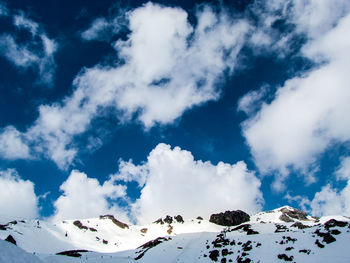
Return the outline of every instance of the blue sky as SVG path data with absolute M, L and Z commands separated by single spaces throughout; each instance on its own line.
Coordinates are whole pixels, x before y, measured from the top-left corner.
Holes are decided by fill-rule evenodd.
M 350 167 L 349 148 L 350 133 L 349 104 L 349 43 L 350 5 L 346 0 L 311 2 L 302 0 L 274 1 L 166 1 L 149 2 L 139 1 L 55 1 L 50 3 L 13 1 L 0 1 L 0 190 L 1 217 L 47 217 L 54 219 L 93 217 L 103 213 L 113 213 L 128 221 L 147 222 L 165 214 L 182 214 L 187 217 L 230 209 L 241 209 L 252 213 L 288 204 L 317 215 L 350 213 Z

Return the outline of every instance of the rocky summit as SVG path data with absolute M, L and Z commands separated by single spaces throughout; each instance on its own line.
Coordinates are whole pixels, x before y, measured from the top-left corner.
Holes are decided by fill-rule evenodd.
M 200 216 L 194 219 L 185 218 L 180 215 L 173 216 L 169 215 L 163 217 L 148 225 L 138 225 L 126 224 L 118 220 L 116 215 L 102 216 L 98 218 L 67 220 L 54 223 L 34 220 L 15 220 L 1 225 L 0 232 L 0 262 L 22 262 L 61 263 L 88 262 L 105 263 L 118 262 L 122 263 L 131 262 L 149 263 L 166 262 L 181 262 L 185 263 L 202 262 L 218 262 L 222 263 L 231 262 L 249 263 L 294 262 L 341 262 L 346 263 L 350 262 L 350 254 L 347 248 L 350 241 L 350 218 L 343 216 L 330 216 L 318 218 L 310 216 L 304 212 L 288 206 L 273 210 L 250 215 L 240 210 L 223 212 L 211 215 L 209 220 Z

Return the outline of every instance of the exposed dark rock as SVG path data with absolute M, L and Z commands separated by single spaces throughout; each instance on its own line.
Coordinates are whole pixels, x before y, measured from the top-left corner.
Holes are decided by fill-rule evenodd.
M 230 230 L 230 232 L 233 231 L 242 230 L 247 233 L 247 235 L 259 234 L 260 233 L 256 231 L 252 229 L 251 230 L 251 225 L 249 224 L 244 224 L 242 225 L 241 225 Z
M 328 221 L 324 224 L 324 227 L 328 230 L 330 229 L 328 228 L 337 227 L 345 227 L 348 223 L 343 221 L 339 221 L 334 219 L 332 219 Z
M 108 244 L 108 241 L 103 239 L 103 244 Z
M 58 255 L 63 255 L 73 257 L 80 257 L 83 255 L 79 253 L 90 252 L 87 250 L 68 250 L 70 251 L 65 251 L 57 253 L 55 254 Z
M 321 232 L 318 230 L 317 229 L 314 233 L 318 235 L 319 237 L 323 237 L 323 242 L 324 242 L 328 244 L 333 242 L 337 240 L 328 232 Z
M 227 211 L 223 213 L 216 214 L 212 214 L 209 221 L 216 224 L 224 226 L 233 226 L 238 225 L 242 223 L 246 222 L 250 220 L 250 216 L 246 213 L 240 210 L 235 210 L 237 211 Z
M 154 223 L 163 225 L 164 223 L 162 219 L 163 218 L 159 218 L 159 219 L 153 222 Z
M 204 219 L 200 216 L 199 216 L 195 219 L 199 220 L 203 220 Z
M 221 234 L 217 235 L 217 238 L 213 241 L 212 242 L 213 246 L 217 248 L 224 247 L 224 246 L 228 246 L 230 244 L 230 240 L 226 238 L 225 238 L 223 234 Z
M 311 228 L 310 227 L 310 226 L 305 225 L 300 222 L 295 222 L 295 223 L 291 225 L 291 227 L 295 227 L 299 229 Z
M 89 226 L 89 230 L 93 232 L 97 232 L 97 229 L 90 227 Z
M 6 225 L 4 225 L 0 224 L 0 230 L 6 231 L 7 227 L 6 229 Z
M 103 219 L 110 219 L 114 224 L 123 229 L 127 228 L 128 230 L 129 226 L 128 225 L 118 220 L 112 215 L 103 215 L 98 218 Z
M 73 222 L 73 226 L 74 225 L 80 229 L 84 229 L 87 230 L 88 228 L 88 227 L 83 225 L 81 222 L 82 221 L 77 220 Z
M 315 241 L 315 244 L 320 248 L 324 248 L 325 246 L 323 244 L 322 245 L 318 239 Z
M 341 234 L 341 230 L 340 232 L 338 229 L 334 229 L 329 232 L 334 235 L 338 235 Z
M 226 256 L 230 254 L 233 254 L 233 252 L 228 250 L 229 249 L 225 248 L 221 251 L 222 256 Z
M 171 216 L 167 215 L 164 219 L 163 221 L 168 224 L 172 224 L 173 220 L 173 218 Z
M 294 222 L 294 220 L 285 214 L 283 213 L 279 218 L 280 220 L 288 223 L 289 222 Z
M 133 259 L 137 260 L 141 259 L 148 250 L 160 244 L 165 241 L 171 240 L 171 238 L 159 237 L 155 239 L 148 242 L 144 244 L 137 248 L 140 249 L 142 249 L 136 252 L 137 254 L 140 253 L 136 258 Z
M 213 261 L 217 261 L 219 256 L 219 251 L 216 249 L 209 252 L 209 258 Z
M 251 259 L 249 258 L 237 257 L 236 262 L 239 263 L 250 263 L 251 261 Z
M 309 249 L 303 249 L 298 251 L 300 252 L 298 253 L 304 253 L 308 255 L 310 254 L 311 250 Z
M 250 241 L 248 241 L 242 245 L 242 250 L 244 251 L 248 251 L 252 250 L 252 246 L 251 243 L 253 242 Z
M 276 228 L 275 233 L 280 232 L 284 232 L 288 231 L 288 230 L 287 226 L 279 224 L 275 224 Z
M 179 223 L 184 223 L 184 221 L 181 215 L 178 215 L 173 218 Z
M 227 259 L 223 257 L 221 260 L 221 263 L 226 263 L 227 261 Z
M 13 235 L 9 235 L 5 240 L 6 241 L 12 243 L 12 244 L 17 245 L 16 240 L 11 236 Z
M 284 250 L 287 251 L 289 251 L 295 248 L 293 247 L 288 247 Z
M 285 254 L 279 254 L 277 257 L 282 260 L 282 259 L 286 261 L 293 261 L 294 257 L 292 256 L 288 256 Z
M 285 215 L 289 217 L 290 218 L 300 220 L 308 220 L 307 215 L 306 213 L 300 210 L 294 208 L 290 208 L 290 209 L 285 207 L 280 210 L 282 213 L 282 215 Z M 282 220 L 281 217 L 282 217 L 281 215 L 280 220 Z M 287 220 L 286 222 L 288 222 Z

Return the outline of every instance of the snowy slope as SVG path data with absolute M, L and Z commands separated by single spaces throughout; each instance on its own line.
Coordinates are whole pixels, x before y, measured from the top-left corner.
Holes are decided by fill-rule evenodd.
M 54 224 L 40 221 L 17 221 L 4 226 L 5 230 L 0 230 L 0 238 L 4 239 L 10 234 L 14 237 L 20 247 L 31 253 L 35 252 L 43 262 L 137 262 L 147 263 L 152 262 L 278 262 L 350 262 L 350 253 L 347 248 L 350 241 L 349 218 L 341 216 L 331 216 L 318 219 L 307 215 L 301 211 L 286 206 L 271 211 L 259 213 L 250 217 L 250 221 L 237 226 L 229 227 L 219 226 L 202 219 L 187 220 L 183 222 L 170 217 L 145 226 L 130 225 L 126 226 L 113 218 L 99 218 L 58 222 Z M 54 254 L 69 250 L 85 250 L 76 252 L 70 252 L 80 257 L 73 257 Z
M 2 240 L 0 240 L 0 263 L 43 263 L 39 258 L 34 255 L 27 252 L 13 244 Z

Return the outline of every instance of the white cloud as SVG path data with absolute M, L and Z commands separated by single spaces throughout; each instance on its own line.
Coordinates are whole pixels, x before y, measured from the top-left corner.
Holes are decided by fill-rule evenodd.
M 48 86 L 52 85 L 52 83 L 55 73 L 56 65 L 54 59 L 54 54 L 57 49 L 57 43 L 53 40 L 49 38 L 39 24 L 25 16 L 23 12 L 19 12 L 21 13 L 13 15 L 13 23 L 18 29 L 22 29 L 30 32 L 32 37 L 24 43 L 17 42 L 17 32 L 11 33 L 5 33 L 0 36 L 0 55 L 4 56 L 5 58 L 16 66 L 24 69 L 33 68 L 37 69 L 39 77 L 38 83 L 44 84 Z
M 182 150 L 178 147 L 171 149 L 169 145 L 163 144 L 159 144 L 149 155 L 146 163 L 137 166 L 133 165 L 131 161 L 127 162 L 121 162 L 119 173 L 111 177 L 115 180 L 136 181 L 142 189 L 140 197 L 132 206 L 132 211 L 139 223 L 146 223 L 168 214 L 171 215 L 180 214 L 186 218 L 192 218 L 200 215 L 207 218 L 213 213 L 231 209 L 240 209 L 252 213 L 260 210 L 263 202 L 262 194 L 260 190 L 260 181 L 255 177 L 254 172 L 249 171 L 244 162 L 239 162 L 233 165 L 221 162 L 215 165 L 208 162 L 196 161 L 190 152 Z
M 342 189 L 333 188 L 331 184 L 324 185 L 319 192 L 316 192 L 312 200 L 311 200 L 304 196 L 292 196 L 288 193 L 285 197 L 289 202 L 296 202 L 305 210 L 310 211 L 310 213 L 317 216 L 336 215 L 350 215 L 350 157 L 347 157 L 342 160 L 341 164 L 334 174 L 336 179 L 339 181 L 345 181 L 346 183 L 344 188 Z
M 29 148 L 24 141 L 23 135 L 17 130 L 13 127 L 9 126 L 1 130 L 0 137 L 0 155 L 2 158 L 9 159 L 26 159 L 30 158 L 30 153 Z
M 20 46 L 16 43 L 14 38 L 10 35 L 8 35 L 4 34 L 0 36 L 0 46 L 1 54 L 6 57 L 6 58 L 17 66 L 24 67 L 29 67 L 29 66 L 38 62 L 39 58 L 33 53 L 24 46 Z
M 243 133 L 254 157 L 256 163 L 262 173 L 267 173 L 273 171 L 278 171 L 281 184 L 277 184 L 278 191 L 283 189 L 283 181 L 292 168 L 306 174 L 317 168 L 317 158 L 335 143 L 344 143 L 350 140 L 350 118 L 348 113 L 350 109 L 349 105 L 350 93 L 348 86 L 350 79 L 347 69 L 350 68 L 350 41 L 348 36 L 350 25 L 350 15 L 338 18 L 338 22 L 331 17 L 327 23 L 335 26 L 327 32 L 309 35 L 309 40 L 302 50 L 303 54 L 320 64 L 310 71 L 286 81 L 284 85 L 277 90 L 275 98 L 270 104 L 264 103 L 257 115 L 251 115 L 249 119 L 243 123 Z M 303 24 L 304 20 L 301 17 L 298 21 L 299 28 L 321 30 L 318 23 Z M 307 12 L 311 12 L 312 8 L 307 7 Z M 319 12 L 320 8 L 315 8 L 314 12 Z M 328 6 L 328 1 L 324 4 Z M 342 1 L 337 3 L 346 3 Z
M 1 220 L 26 219 L 32 219 L 38 217 L 38 200 L 35 194 L 34 189 L 34 184 L 30 181 L 21 179 L 15 170 L 11 169 L 3 171 L 0 170 L 0 216 Z
M 120 40 L 114 44 L 118 57 L 126 62 L 116 66 L 103 66 L 99 65 L 82 71 L 74 81 L 75 89 L 72 96 L 66 98 L 60 103 L 55 103 L 51 105 L 40 105 L 39 110 L 39 116 L 34 125 L 23 134 L 31 144 L 36 144 L 34 150 L 53 160 L 62 169 L 67 168 L 73 162 L 78 150 L 74 143 L 74 137 L 88 130 L 92 119 L 102 113 L 105 108 L 115 108 L 118 112 L 118 118 L 123 121 L 128 121 L 134 116 L 148 129 L 158 124 L 170 124 L 182 115 L 184 111 L 209 101 L 218 99 L 220 94 L 217 84 L 225 70 L 233 71 L 235 67 L 236 57 L 242 46 L 249 28 L 248 24 L 241 20 L 232 20 L 223 13 L 217 14 L 208 7 L 197 13 L 198 24 L 195 29 L 189 24 L 186 12 L 179 8 L 164 7 L 149 3 L 128 13 L 130 34 L 126 41 Z
M 264 98 L 268 91 L 268 87 L 267 86 L 263 86 L 258 90 L 252 90 L 245 94 L 244 96 L 239 99 L 237 109 L 238 111 L 242 111 L 246 114 L 249 115 L 251 114 L 261 106 L 262 100 Z
M 38 34 L 39 24 L 28 18 L 22 13 L 13 16 L 13 24 L 19 28 L 23 28 L 28 30 L 32 35 L 33 37 L 37 35 Z
M 120 185 L 114 185 L 112 180 L 106 181 L 101 186 L 97 179 L 93 178 L 88 178 L 86 174 L 73 170 L 67 180 L 60 186 L 60 190 L 64 193 L 54 202 L 55 213 L 51 220 L 57 221 L 56 220 L 80 218 L 90 218 L 105 214 L 115 214 L 120 219 L 125 221 L 127 218 L 126 213 L 116 204 L 112 204 L 119 199 L 124 199 L 126 194 L 125 191 L 125 187 Z
M 112 28 L 111 27 L 111 23 L 109 22 L 104 18 L 96 18 L 92 23 L 89 28 L 82 32 L 81 35 L 82 39 L 87 40 L 102 40 L 102 41 L 111 37 Z

